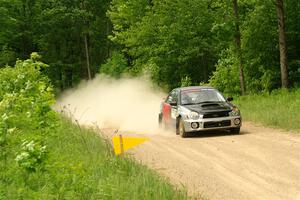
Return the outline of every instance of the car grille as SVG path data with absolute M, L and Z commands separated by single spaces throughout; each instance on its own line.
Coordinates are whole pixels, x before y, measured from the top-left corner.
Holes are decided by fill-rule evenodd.
M 221 127 L 230 126 L 231 124 L 231 120 L 222 120 L 224 121 L 214 122 L 204 122 L 204 128 L 208 128 Z
M 225 117 L 229 116 L 229 111 L 221 111 L 223 112 L 219 112 L 207 113 L 203 115 L 203 118 L 214 118 Z

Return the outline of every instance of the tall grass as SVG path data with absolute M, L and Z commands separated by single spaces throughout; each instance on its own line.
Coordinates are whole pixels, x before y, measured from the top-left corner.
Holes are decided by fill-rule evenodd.
M 110 147 L 104 143 L 100 136 L 91 130 L 83 129 L 73 124 L 66 120 L 62 119 L 59 123 L 46 137 L 46 144 L 49 151 L 46 165 L 44 170 L 28 174 L 23 171 L 18 169 L 14 160 L 10 160 L 7 165 L 8 170 L 6 174 L 8 178 L 7 182 L 1 181 L 0 188 L 0 199 L 101 199 L 139 199 L 188 199 L 185 191 L 181 190 L 177 190 L 164 179 L 158 176 L 156 173 L 128 158 L 114 156 Z
M 47 65 L 39 61 L 40 56 L 36 53 L 32 53 L 30 59 L 23 61 L 17 61 L 15 67 L 0 68 L 0 200 L 21 199 L 95 199 L 187 199 L 186 193 L 181 190 L 176 190 L 165 180 L 152 171 L 128 158 L 117 157 L 112 154 L 111 147 L 105 143 L 98 133 L 80 127 L 61 117 L 50 108 L 54 102 L 53 90 L 49 79 L 39 71 L 48 67 Z
M 300 89 L 288 90 L 280 89 L 282 90 L 277 90 L 270 93 L 264 93 L 239 97 L 235 103 L 240 107 L 243 116 L 245 120 L 249 120 L 261 123 L 268 126 L 272 126 L 281 128 L 289 130 L 300 130 Z

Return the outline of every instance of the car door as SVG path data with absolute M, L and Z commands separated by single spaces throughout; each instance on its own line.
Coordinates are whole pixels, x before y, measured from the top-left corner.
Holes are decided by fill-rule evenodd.
M 172 126 L 174 123 L 174 117 L 176 113 L 177 107 L 177 103 L 178 99 L 177 94 L 178 94 L 176 90 L 172 90 L 174 91 L 171 91 L 166 99 L 166 100 L 163 104 L 162 111 L 163 119 L 164 123 L 168 125 L 168 126 Z
M 175 127 L 176 123 L 176 119 L 178 114 L 178 93 L 179 93 L 177 89 L 176 89 L 172 91 L 167 99 L 167 102 L 169 106 L 169 119 L 168 124 L 173 127 Z

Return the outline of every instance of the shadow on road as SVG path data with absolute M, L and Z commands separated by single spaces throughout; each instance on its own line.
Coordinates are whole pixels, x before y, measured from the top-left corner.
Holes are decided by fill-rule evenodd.
M 189 138 L 196 138 L 213 137 L 221 137 L 232 136 L 234 135 L 239 136 L 243 135 L 250 134 L 249 132 L 241 130 L 240 134 L 233 134 L 226 130 L 212 130 L 210 131 L 202 131 L 189 133 Z

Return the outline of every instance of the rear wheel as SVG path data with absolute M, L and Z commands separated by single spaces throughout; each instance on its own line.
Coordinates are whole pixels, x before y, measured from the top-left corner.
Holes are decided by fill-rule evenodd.
M 240 127 L 236 128 L 232 128 L 230 129 L 230 133 L 235 134 L 239 134 L 240 132 Z
M 185 130 L 183 121 L 180 119 L 178 129 L 179 135 L 183 138 L 187 137 L 188 135 L 188 134 Z
M 162 115 L 159 115 L 159 120 L 158 118 L 159 124 L 159 128 L 163 130 L 167 130 L 168 127 L 166 121 L 164 120 Z
M 160 113 L 158 118 L 159 128 L 162 128 L 162 115 Z

